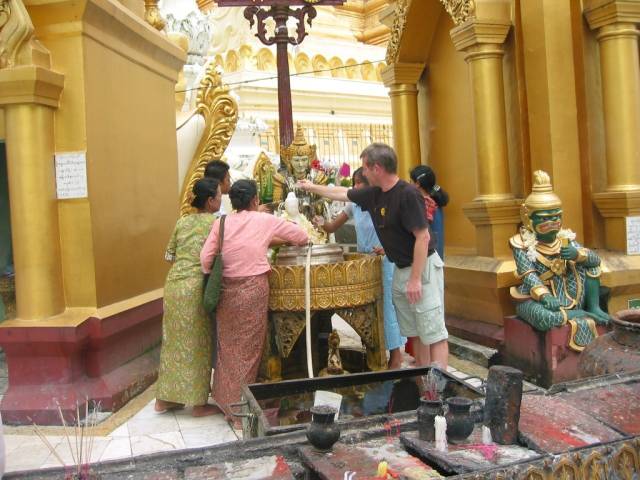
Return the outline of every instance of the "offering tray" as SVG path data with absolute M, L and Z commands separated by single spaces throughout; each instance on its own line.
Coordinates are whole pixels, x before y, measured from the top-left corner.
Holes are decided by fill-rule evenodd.
M 344 255 L 343 248 L 338 244 L 334 243 L 326 244 L 312 245 L 311 250 L 311 265 L 335 263 L 344 261 Z M 278 265 L 299 265 L 305 267 L 309 246 L 284 246 L 279 249 L 275 264 Z

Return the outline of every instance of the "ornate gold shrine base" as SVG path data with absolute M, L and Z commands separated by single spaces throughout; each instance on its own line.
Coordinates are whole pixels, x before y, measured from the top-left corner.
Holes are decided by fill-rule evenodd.
M 380 257 L 361 254 L 347 254 L 343 262 L 311 266 L 311 306 L 312 322 L 335 313 L 345 320 L 358 334 L 366 348 L 367 366 L 374 371 L 386 369 L 387 365 L 384 339 L 383 316 L 383 305 Z M 272 270 L 269 281 L 270 285 L 269 312 L 270 311 L 269 339 L 266 353 L 270 358 L 266 374 L 268 381 L 276 381 L 281 379 L 281 363 L 275 358 L 284 359 L 289 357 L 297 340 L 305 329 L 304 265 L 281 266 L 275 265 Z M 326 366 L 326 359 L 320 358 L 318 364 L 314 364 L 315 370 L 319 370 Z M 271 345 L 275 345 L 277 351 L 272 351 Z M 312 341 L 318 343 L 315 337 Z

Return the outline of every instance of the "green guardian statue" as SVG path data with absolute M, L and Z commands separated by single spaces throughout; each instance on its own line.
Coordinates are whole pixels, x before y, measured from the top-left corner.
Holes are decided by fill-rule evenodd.
M 607 324 L 610 316 L 599 307 L 600 259 L 593 251 L 583 247 L 575 241 L 575 234 L 570 230 L 562 228 L 562 204 L 560 199 L 553 191 L 549 175 L 543 171 L 535 171 L 532 191 L 521 208 L 522 225 L 518 233 L 511 238 L 510 242 L 517 269 L 516 275 L 521 284 L 511 288 L 511 294 L 516 303 L 516 311 L 519 317 L 538 330 L 544 331 L 570 323 L 571 327 L 569 347 L 579 352 L 597 336 L 596 324 Z

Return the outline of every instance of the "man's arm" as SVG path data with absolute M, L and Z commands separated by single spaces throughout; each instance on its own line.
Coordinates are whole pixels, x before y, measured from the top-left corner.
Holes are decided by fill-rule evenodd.
M 304 190 L 332 200 L 346 202 L 350 201 L 347 195 L 348 188 L 336 186 L 330 187 L 329 186 L 317 185 L 307 180 L 301 180 L 296 183 L 295 187 Z
M 415 238 L 415 243 L 414 247 L 413 260 L 410 277 L 406 287 L 407 291 L 406 293 L 409 303 L 414 304 L 418 302 L 422 295 L 422 273 L 424 269 L 428 253 L 429 233 L 427 228 L 419 229 L 413 231 Z

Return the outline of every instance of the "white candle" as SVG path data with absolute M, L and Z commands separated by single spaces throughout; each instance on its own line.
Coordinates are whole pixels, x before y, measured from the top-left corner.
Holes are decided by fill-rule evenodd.
M 490 428 L 487 426 L 483 425 L 482 428 L 482 443 L 486 445 L 492 444 L 493 443 Z
M 447 448 L 446 431 L 447 425 L 445 417 L 441 416 L 436 416 L 434 424 L 435 426 L 435 449 L 441 452 L 446 452 Z

